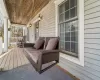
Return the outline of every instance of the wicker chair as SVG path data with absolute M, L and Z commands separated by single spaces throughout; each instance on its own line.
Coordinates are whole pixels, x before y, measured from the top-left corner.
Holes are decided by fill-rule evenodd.
M 24 48 L 25 54 L 28 59 L 32 65 L 36 70 L 37 72 L 41 73 L 53 66 L 59 62 L 59 38 L 57 37 L 46 37 L 41 39 L 44 39 L 45 42 L 43 47 L 42 45 L 40 49 L 38 49 L 38 50 L 33 47 L 29 47 L 29 44 L 28 47 L 26 45 Z M 49 66 L 43 69 L 42 70 L 42 65 L 50 62 L 52 62 L 54 63 Z M 57 41 L 53 43 L 53 39 L 56 39 Z M 53 45 L 53 49 L 51 49 L 52 47 Z M 30 46 L 32 46 L 31 43 Z M 51 39 L 51 43 L 50 41 Z

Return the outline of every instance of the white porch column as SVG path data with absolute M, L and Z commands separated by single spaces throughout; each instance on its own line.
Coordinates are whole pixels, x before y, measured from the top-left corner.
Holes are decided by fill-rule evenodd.
M 8 46 L 10 46 L 10 31 L 8 31 Z
M 8 46 L 10 46 L 10 31 L 8 31 Z M 11 28 L 10 20 L 8 20 L 8 28 Z
M 8 18 L 4 17 L 4 52 L 7 52 L 8 50 Z
M 25 36 L 25 28 L 23 26 L 23 36 Z

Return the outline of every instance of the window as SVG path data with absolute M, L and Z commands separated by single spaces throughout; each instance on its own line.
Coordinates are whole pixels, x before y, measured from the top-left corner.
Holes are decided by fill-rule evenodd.
M 82 66 L 84 66 L 84 0 L 56 0 L 55 3 L 55 18 L 56 30 L 55 28 L 56 32 L 56 36 L 60 36 L 60 47 L 62 51 L 60 55 L 60 57 L 62 57 L 66 59 Z M 63 54 L 64 53 L 66 54 Z
M 60 35 L 59 33 L 60 39 L 60 47 L 62 51 L 70 55 L 72 55 L 78 57 L 78 23 L 77 8 L 77 0 L 68 0 L 66 1 L 60 5 L 59 6 L 59 31 Z

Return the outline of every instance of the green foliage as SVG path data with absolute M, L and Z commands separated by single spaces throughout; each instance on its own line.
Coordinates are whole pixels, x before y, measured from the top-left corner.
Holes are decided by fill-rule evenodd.
M 23 35 L 23 28 L 17 27 L 12 27 L 10 31 L 11 31 L 11 36 L 14 37 L 22 37 Z
M 0 38 L 1 36 L 4 41 L 4 27 L 0 27 Z
M 0 68 L 0 71 L 4 71 L 4 68 Z
M 11 31 L 11 28 L 8 28 L 8 31 Z

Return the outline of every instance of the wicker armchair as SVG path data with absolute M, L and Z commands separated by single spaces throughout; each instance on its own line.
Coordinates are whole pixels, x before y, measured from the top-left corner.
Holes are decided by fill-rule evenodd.
M 59 62 L 59 40 L 57 36 L 56 38 L 54 37 L 50 38 L 52 37 L 47 37 L 43 39 L 45 40 L 45 41 L 43 49 L 38 49 L 38 50 L 34 48 L 31 48 L 27 47 L 29 48 L 24 48 L 25 54 L 28 59 L 32 65 L 36 70 L 37 72 L 41 73 L 48 69 Z M 42 65 L 50 62 L 52 62 L 54 63 L 49 66 L 43 69 L 42 70 Z M 55 43 L 54 41 L 53 43 L 53 39 L 56 39 Z

